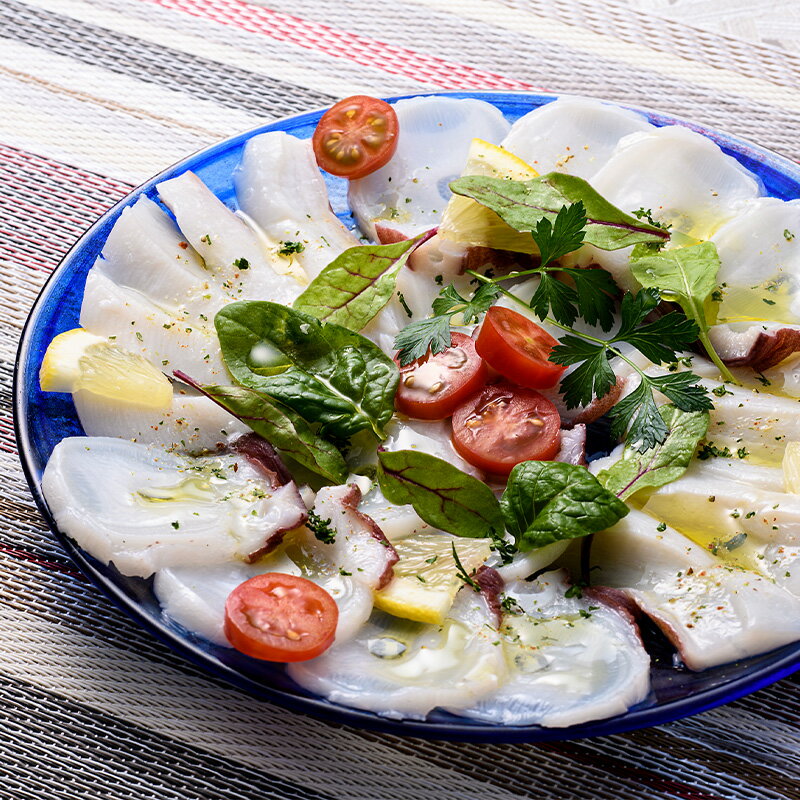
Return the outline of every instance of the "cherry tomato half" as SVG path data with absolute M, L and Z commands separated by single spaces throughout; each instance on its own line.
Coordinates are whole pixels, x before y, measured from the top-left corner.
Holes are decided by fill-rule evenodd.
M 321 168 L 334 175 L 351 179 L 361 178 L 384 166 L 393 156 L 397 146 L 399 125 L 396 113 L 388 103 L 373 97 L 357 95 L 345 99 L 335 104 L 322 116 L 313 134 L 312 143 L 317 163 Z
M 471 464 L 495 476 L 507 476 L 515 465 L 525 460 L 551 460 L 560 450 L 560 417 L 554 405 L 538 392 L 504 382 L 486 386 L 474 394 L 454 412 L 452 420 L 452 441 L 458 453 Z
M 226 600 L 224 631 L 230 643 L 238 650 L 252 657 L 268 661 L 289 662 L 309 660 L 319 655 L 333 643 L 338 619 L 338 607 L 328 592 L 308 579 L 281 573 L 266 573 L 247 580 L 232 591 Z
M 439 420 L 451 416 L 456 407 L 487 382 L 488 372 L 486 365 L 475 351 L 475 344 L 472 338 L 460 332 L 451 332 L 451 347 L 433 356 L 430 351 L 423 357 L 400 369 L 400 380 L 395 398 L 395 406 L 399 412 L 418 419 Z
M 510 309 L 494 306 L 486 314 L 476 342 L 476 350 L 496 371 L 518 384 L 531 388 L 550 388 L 557 383 L 566 368 L 549 361 L 550 350 L 558 343 L 551 335 L 526 317 Z

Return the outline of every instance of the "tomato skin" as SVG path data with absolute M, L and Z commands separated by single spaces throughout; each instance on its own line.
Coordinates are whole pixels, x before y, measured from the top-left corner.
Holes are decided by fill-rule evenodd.
M 280 573 L 266 573 L 247 580 L 232 591 L 226 601 L 224 631 L 230 643 L 238 650 L 252 657 L 268 661 L 291 662 L 308 660 L 322 654 L 333 642 L 338 621 L 338 607 L 328 592 L 316 584 L 302 577 Z
M 557 344 L 557 340 L 544 330 L 526 317 L 510 309 L 494 306 L 486 314 L 476 342 L 476 351 L 498 372 L 518 384 L 530 388 L 550 388 L 556 384 L 566 368 L 549 361 L 548 357 L 551 349 Z
M 377 170 L 390 160 L 397 148 L 399 125 L 396 113 L 389 104 L 380 99 L 357 94 L 340 101 L 330 108 L 321 118 L 312 137 L 313 148 L 318 165 L 331 174 L 351 179 L 361 178 Z
M 516 464 L 529 460 L 552 460 L 561 448 L 560 425 L 561 421 L 557 409 L 549 400 L 536 391 L 502 381 L 484 387 L 469 398 L 454 412 L 452 420 L 452 441 L 457 452 L 471 464 L 494 476 L 506 478 Z
M 460 332 L 451 332 L 451 347 L 441 353 L 432 355 L 430 351 L 423 357 L 404 367 L 400 367 L 398 359 L 394 358 L 400 369 L 400 380 L 395 398 L 396 410 L 413 418 L 429 420 L 440 420 L 451 416 L 457 406 L 487 382 L 488 369 L 485 363 L 476 353 L 474 339 Z M 440 385 L 438 391 L 430 391 Z

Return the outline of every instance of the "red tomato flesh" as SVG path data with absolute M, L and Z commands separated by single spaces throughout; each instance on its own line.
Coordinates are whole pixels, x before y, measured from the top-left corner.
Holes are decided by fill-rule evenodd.
M 247 580 L 232 591 L 226 600 L 224 631 L 230 643 L 238 650 L 252 657 L 268 661 L 289 662 L 309 660 L 319 655 L 333 643 L 338 619 L 338 607 L 329 593 L 316 584 L 302 577 L 279 573 L 266 573 Z
M 358 95 L 347 98 L 335 104 L 321 118 L 312 137 L 313 148 L 318 165 L 331 174 L 351 179 L 363 177 L 377 170 L 388 162 L 396 150 L 399 125 L 396 113 L 388 103 L 376 98 Z
M 550 388 L 558 382 L 566 368 L 549 361 L 550 350 L 558 343 L 550 334 L 526 317 L 510 309 L 494 306 L 486 314 L 476 342 L 476 351 L 488 364 L 505 377 L 522 386 L 530 388 Z
M 400 380 L 395 399 L 396 410 L 413 418 L 429 420 L 440 420 L 451 416 L 456 407 L 487 382 L 488 372 L 486 365 L 475 351 L 475 344 L 472 338 L 460 332 L 451 332 L 451 347 L 434 355 L 429 351 L 424 357 L 400 368 Z
M 516 464 L 529 460 L 552 460 L 560 450 L 560 417 L 554 405 L 538 392 L 503 381 L 483 388 L 474 394 L 454 412 L 452 420 L 452 440 L 456 450 L 468 462 L 494 476 L 506 477 Z

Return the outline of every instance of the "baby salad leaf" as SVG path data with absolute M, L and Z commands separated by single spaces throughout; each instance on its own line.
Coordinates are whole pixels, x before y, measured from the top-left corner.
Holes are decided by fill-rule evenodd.
M 392 417 L 399 373 L 395 363 L 372 342 L 349 329 L 333 323 L 324 323 L 312 316 L 266 300 L 231 303 L 216 314 L 215 323 L 226 365 L 238 383 L 265 393 L 295 411 L 308 422 L 319 423 L 321 435 L 345 439 L 361 430 L 371 429 L 379 439 L 385 438 L 384 427 Z M 262 368 L 264 353 L 270 354 L 271 367 Z
M 289 408 L 275 402 L 256 390 L 239 386 L 201 385 L 184 373 L 175 370 L 174 376 L 196 389 L 242 421 L 276 448 L 279 452 L 335 484 L 345 483 L 348 473 L 348 469 L 340 452 L 333 444 L 315 434 L 304 420 Z
M 378 479 L 382 493 L 391 503 L 412 505 L 421 518 L 434 527 L 458 536 L 477 538 L 489 537 L 493 531 L 502 532 L 504 525 L 499 503 L 487 485 L 443 460 L 417 450 L 379 451 Z
M 501 290 L 496 285 L 489 283 L 478 286 L 471 299 L 463 298 L 452 284 L 442 289 L 432 305 L 434 316 L 426 319 L 410 323 L 396 336 L 394 344 L 401 366 L 405 366 L 415 360 L 422 357 L 430 350 L 433 355 L 439 353 L 451 346 L 451 317 L 461 313 L 465 325 L 477 322 L 493 303 Z
M 600 483 L 622 500 L 644 488 L 656 488 L 667 484 L 677 479 L 685 472 L 700 441 L 707 433 L 709 418 L 708 412 L 685 412 L 672 405 L 664 405 L 659 408 L 659 413 L 668 431 L 664 442 L 642 452 L 628 445 L 624 448 L 621 458 L 609 468 L 596 475 Z
M 635 247 L 631 255 L 630 270 L 642 287 L 658 289 L 663 299 L 679 303 L 688 318 L 694 321 L 698 328 L 698 337 L 725 379 L 735 382 L 733 377 L 712 346 L 708 334 L 709 329 L 705 308 L 717 286 L 717 273 L 721 265 L 715 243 L 706 241 L 687 247 L 658 251 L 642 246 Z
M 539 221 L 544 218 L 554 221 L 559 210 L 564 206 L 582 202 L 587 216 L 584 241 L 605 250 L 614 250 L 640 243 L 662 242 L 671 238 L 668 231 L 637 219 L 623 212 L 604 199 L 584 179 L 560 173 L 552 172 L 529 181 L 517 181 L 479 176 L 466 176 L 451 182 L 450 188 L 456 194 L 473 198 L 499 215 L 508 225 L 519 231 L 535 231 Z
M 610 527 L 629 512 L 627 505 L 605 488 L 585 467 L 555 462 L 526 461 L 515 466 L 510 475 L 507 487 L 500 501 L 507 530 L 513 535 L 520 551 L 529 551 L 560 540 L 583 537 Z
M 415 249 L 434 235 L 435 230 L 431 230 L 405 241 L 384 245 L 370 245 L 354 247 L 345 251 L 323 269 L 292 305 L 295 309 L 312 315 L 325 322 L 332 322 L 356 331 L 361 330 L 383 307 L 391 297 L 394 291 L 398 273 Z

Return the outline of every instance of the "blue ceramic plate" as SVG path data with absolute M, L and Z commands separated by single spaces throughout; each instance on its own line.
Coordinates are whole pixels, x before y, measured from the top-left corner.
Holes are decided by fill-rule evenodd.
M 604 735 L 662 723 L 694 714 L 759 689 L 800 668 L 800 642 L 760 656 L 697 673 L 672 668 L 672 652 L 660 637 L 644 629 L 653 653 L 652 691 L 648 699 L 623 715 L 566 729 L 549 729 L 536 726 L 495 726 L 470 722 L 442 712 L 433 712 L 425 722 L 387 720 L 371 713 L 338 706 L 301 689 L 289 679 L 281 666 L 253 660 L 235 651 L 213 645 L 164 620 L 149 581 L 126 577 L 86 555 L 58 531 L 40 491 L 41 474 L 55 445 L 64 437 L 84 434 L 69 395 L 40 392 L 37 375 L 46 348 L 56 334 L 77 326 L 85 278 L 121 211 L 143 193 L 155 199 L 155 184 L 191 169 L 230 207 L 237 207 L 231 176 L 247 140 L 261 132 L 279 130 L 309 139 L 323 111 L 316 111 L 275 122 L 224 141 L 185 159 L 139 187 L 103 215 L 74 245 L 43 289 L 29 317 L 20 345 L 15 380 L 15 419 L 20 456 L 33 496 L 56 537 L 81 570 L 133 619 L 180 654 L 209 671 L 254 694 L 287 707 L 341 723 L 399 734 L 442 739 L 482 741 L 538 741 Z M 800 196 L 800 167 L 781 157 L 737 139 L 657 113 L 643 112 L 654 125 L 685 124 L 710 138 L 761 179 L 767 194 L 786 200 Z M 454 93 L 450 96 L 478 98 L 496 105 L 511 122 L 535 108 L 556 99 L 553 95 L 514 93 Z M 353 224 L 346 201 L 346 181 L 326 175 L 332 206 L 348 227 Z

